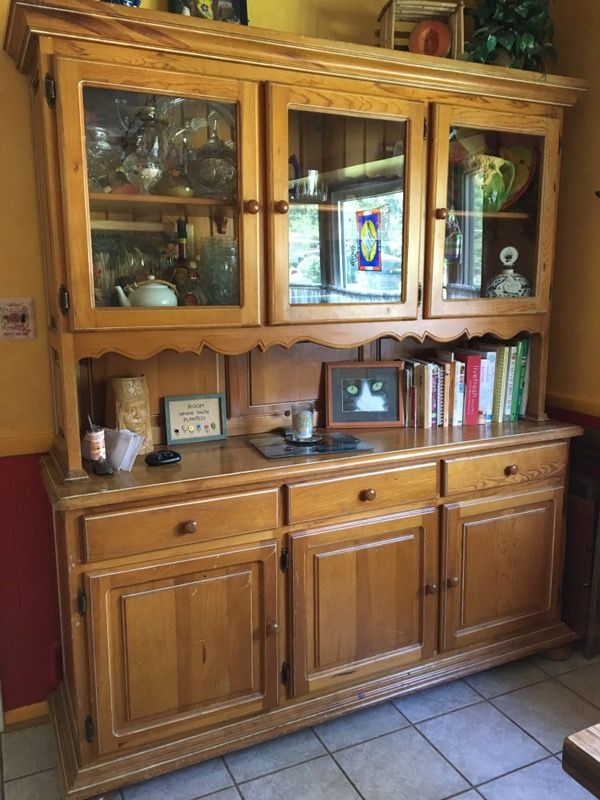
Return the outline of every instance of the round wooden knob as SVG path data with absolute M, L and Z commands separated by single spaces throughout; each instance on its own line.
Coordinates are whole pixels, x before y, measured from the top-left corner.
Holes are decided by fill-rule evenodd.
M 198 525 L 196 520 L 189 520 L 181 524 L 181 529 L 182 533 L 187 534 L 192 534 L 196 533 L 198 529 Z
M 438 586 L 435 582 L 430 584 L 426 584 L 425 589 L 425 593 L 428 594 L 436 594 L 438 591 Z
M 253 199 L 246 202 L 245 206 L 247 213 L 254 215 L 259 213 L 260 209 L 260 204 L 257 200 Z
M 288 213 L 289 207 L 289 203 L 284 200 L 280 200 L 275 203 L 275 209 L 276 213 L 284 215 Z
M 439 220 L 446 220 L 448 217 L 448 210 L 445 208 L 437 208 L 435 211 L 435 218 Z
M 514 475 L 518 474 L 518 466 L 517 464 L 514 464 L 507 466 L 504 471 L 507 476 Z
M 459 582 L 459 578 L 455 576 L 453 576 L 448 578 L 446 582 L 448 587 L 451 588 L 458 586 Z
M 376 490 L 373 488 L 369 488 L 364 490 L 360 493 L 360 499 L 363 501 L 372 501 L 376 498 L 377 494 Z

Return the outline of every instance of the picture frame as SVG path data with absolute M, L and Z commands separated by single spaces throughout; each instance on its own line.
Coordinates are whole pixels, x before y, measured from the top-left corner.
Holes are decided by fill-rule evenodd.
M 170 12 L 206 19 L 210 19 L 244 25 L 248 25 L 247 0 L 169 0 L 168 7 Z
M 167 444 L 172 445 L 210 441 L 227 438 L 226 402 L 224 393 L 164 397 L 166 437 Z
M 401 361 L 365 361 L 361 362 L 335 362 L 326 364 L 326 428 L 404 427 L 405 422 L 405 411 L 402 376 L 405 364 Z

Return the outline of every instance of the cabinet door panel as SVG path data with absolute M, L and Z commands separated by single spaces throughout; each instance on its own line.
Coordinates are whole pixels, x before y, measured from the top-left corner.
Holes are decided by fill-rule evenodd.
M 444 590 L 442 596 L 443 619 L 442 632 L 443 649 L 448 650 L 486 641 L 490 641 L 558 619 L 558 585 L 562 560 L 560 510 L 562 506 L 562 489 L 533 492 L 507 498 L 459 503 L 445 508 L 446 543 L 442 575 Z
M 548 310 L 556 208 L 559 136 L 559 120 L 524 113 L 514 114 L 437 104 L 434 108 L 434 125 L 430 175 L 430 195 L 433 206 L 427 213 L 427 255 L 428 281 L 425 311 L 431 317 L 539 313 Z
M 294 692 L 298 694 L 329 688 L 411 663 L 431 654 L 433 650 L 436 596 L 425 591 L 436 583 L 437 567 L 434 511 L 429 510 L 392 517 L 380 522 L 357 523 L 291 536 L 294 616 L 293 626 L 294 672 Z
M 119 69 L 111 65 L 58 58 L 56 68 L 58 85 L 57 114 L 61 151 L 71 317 L 73 329 L 126 328 L 205 325 L 222 327 L 260 324 L 258 269 L 260 213 L 247 212 L 247 201 L 259 198 L 258 128 L 258 87 L 254 83 L 238 80 L 198 77 L 191 62 L 189 73 L 165 73 L 129 66 Z M 187 268 L 176 260 L 178 250 L 186 245 Z
M 92 648 L 94 662 L 99 750 L 104 753 L 126 745 L 132 736 L 140 743 L 263 710 L 277 701 L 276 638 L 267 631 L 275 619 L 276 543 L 267 543 L 176 561 L 90 573 L 88 580 L 92 611 Z
M 403 319 L 416 317 L 422 188 L 424 103 L 364 93 L 358 94 L 308 87 L 271 84 L 267 87 L 268 111 L 268 174 L 271 278 L 270 323 Z

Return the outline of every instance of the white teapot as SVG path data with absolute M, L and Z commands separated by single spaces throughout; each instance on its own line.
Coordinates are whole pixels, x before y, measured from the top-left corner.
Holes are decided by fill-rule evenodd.
M 149 275 L 147 280 L 129 287 L 129 291 L 127 295 L 121 286 L 115 286 L 120 306 L 131 307 L 161 307 L 176 306 L 177 302 L 176 287 L 169 282 L 157 279 L 153 275 Z

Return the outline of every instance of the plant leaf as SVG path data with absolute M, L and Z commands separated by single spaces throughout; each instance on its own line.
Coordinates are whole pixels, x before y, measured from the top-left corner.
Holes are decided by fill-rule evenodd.
M 492 52 L 496 49 L 498 41 L 496 35 L 490 34 L 486 41 L 486 50 L 489 55 Z
M 515 35 L 513 31 L 509 30 L 501 34 L 499 32 L 497 36 L 498 43 L 508 51 L 510 51 L 513 49 L 515 42 Z
M 524 1 L 513 7 L 516 14 L 517 14 L 523 18 L 529 18 L 531 11 L 531 4 L 525 0 Z

